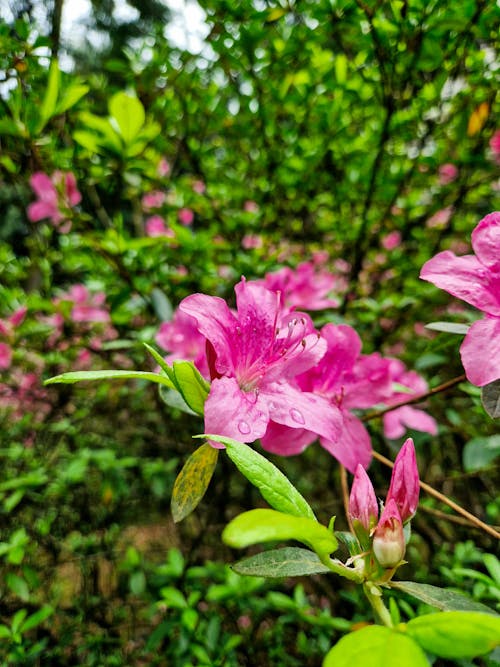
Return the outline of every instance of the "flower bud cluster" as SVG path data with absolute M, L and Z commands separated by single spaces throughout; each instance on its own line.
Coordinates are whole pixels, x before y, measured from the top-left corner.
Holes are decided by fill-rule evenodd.
M 393 569 L 401 563 L 405 553 L 405 539 L 403 527 L 415 515 L 419 496 L 419 478 L 413 441 L 410 437 L 404 444 L 395 461 L 388 493 L 379 518 L 379 509 L 373 486 L 365 470 L 359 464 L 356 470 L 349 501 L 349 513 L 353 528 L 362 548 L 374 556 L 378 565 L 384 569 Z

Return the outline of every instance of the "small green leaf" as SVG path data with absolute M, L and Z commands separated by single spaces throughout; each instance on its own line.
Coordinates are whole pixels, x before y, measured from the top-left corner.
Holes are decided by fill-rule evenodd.
M 162 597 L 162 602 L 164 602 L 170 607 L 180 609 L 187 609 L 187 602 L 182 592 L 174 587 L 165 587 L 160 590 Z
M 144 342 L 143 344 L 144 346 L 158 364 L 163 371 L 170 377 L 171 372 L 172 370 L 165 360 L 158 351 L 148 344 Z
M 50 605 L 46 605 L 40 609 L 36 612 L 31 615 L 25 620 L 20 629 L 22 633 L 30 630 L 38 626 L 50 616 L 54 613 L 54 609 Z
M 409 637 L 384 626 L 373 626 L 365 627 L 357 631 L 344 636 L 327 654 L 323 663 L 323 667 L 351 667 L 356 664 L 365 667 L 430 667 L 427 659 L 419 645 Z
M 485 410 L 492 419 L 496 419 L 500 418 L 500 380 L 495 380 L 495 381 L 483 387 L 482 392 L 481 399 Z
M 89 90 L 89 86 L 78 83 L 73 83 L 63 88 L 61 96 L 57 103 L 55 111 L 56 115 L 63 113 L 75 105 L 80 99 L 86 95 Z
M 160 397 L 165 404 L 171 408 L 177 409 L 187 414 L 198 417 L 196 413 L 188 407 L 185 401 L 182 396 L 177 389 L 173 390 L 166 387 L 161 384 L 159 388 L 159 393 Z
M 225 445 L 227 454 L 246 478 L 259 489 L 263 497 L 273 508 L 285 513 L 298 517 L 306 517 L 314 520 L 315 516 L 309 504 L 281 471 L 263 456 L 247 445 L 223 436 L 210 435 L 205 437 Z
M 217 462 L 218 454 L 218 450 L 206 443 L 190 455 L 176 479 L 174 485 L 171 501 L 171 507 L 173 518 L 176 523 L 180 521 L 190 514 L 200 502 L 204 495 L 211 479 Z
M 123 92 L 118 92 L 109 100 L 109 110 L 110 114 L 117 124 L 125 145 L 130 144 L 137 135 L 144 124 L 145 120 L 145 112 L 142 104 L 136 97 Z
M 316 553 L 306 549 L 295 547 L 287 547 L 285 548 L 275 549 L 263 552 L 237 562 L 231 566 L 234 571 L 241 575 L 265 577 L 272 578 L 300 576 L 330 572 L 329 568 L 322 564 Z
M 485 605 L 475 601 L 460 593 L 427 584 L 421 584 L 416 582 L 404 581 L 392 581 L 390 584 L 391 587 L 409 594 L 427 604 L 443 611 L 474 611 L 496 615 L 496 612 Z
M 425 615 L 411 620 L 406 624 L 407 633 L 412 637 L 427 651 L 440 657 L 453 659 L 470 658 L 488 653 L 500 644 L 500 616 L 475 612 L 450 611 Z
M 222 540 L 231 547 L 242 548 L 258 543 L 272 541 L 279 541 L 292 539 L 304 543 L 312 549 L 321 557 L 326 557 L 337 549 L 338 543 L 333 534 L 324 526 L 313 519 L 293 516 L 269 509 L 256 509 L 244 513 L 238 516 L 227 525 L 223 532 Z
M 39 119 L 34 132 L 37 134 L 41 132 L 50 118 L 54 115 L 56 107 L 57 99 L 59 93 L 60 81 L 60 72 L 57 59 L 53 59 L 50 66 L 46 91 L 41 107 Z
M 7 585 L 12 592 L 24 601 L 28 601 L 30 596 L 29 589 L 25 579 L 13 573 L 8 572 L 5 576 L 5 578 Z
M 184 361 L 174 361 L 173 366 L 174 382 L 189 408 L 202 417 L 204 413 L 204 405 L 210 390 L 210 385 L 201 375 L 192 362 Z
M 466 334 L 470 327 L 470 325 L 465 324 L 461 323 L 457 323 L 441 321 L 437 321 L 425 325 L 425 328 L 436 331 L 449 333 L 462 335 Z
M 129 582 L 129 587 L 132 594 L 139 596 L 143 594 L 146 588 L 146 580 L 145 573 L 141 570 L 137 570 L 130 575 Z
M 463 460 L 464 470 L 468 472 L 478 470 L 486 467 L 494 461 L 500 454 L 500 435 L 496 434 L 488 437 L 480 437 L 474 438 L 466 443 L 463 452 Z
M 47 385 L 59 383 L 71 384 L 82 381 L 86 381 L 120 379 L 132 379 L 147 380 L 155 383 L 162 384 L 172 389 L 174 385 L 168 378 L 163 375 L 151 372 L 116 370 L 103 370 L 101 371 L 78 371 L 65 373 L 48 379 L 43 384 Z

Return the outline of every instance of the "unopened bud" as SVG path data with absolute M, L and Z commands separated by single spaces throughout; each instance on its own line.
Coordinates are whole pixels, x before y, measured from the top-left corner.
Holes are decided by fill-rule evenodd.
M 396 502 L 402 522 L 405 523 L 412 518 L 416 511 L 419 497 L 419 477 L 413 440 L 409 437 L 405 442 L 397 456 L 394 465 L 389 489 L 386 500 L 387 505 L 391 499 Z
M 373 552 L 380 565 L 384 568 L 392 568 L 397 566 L 403 558 L 405 551 L 405 542 L 401 517 L 395 501 L 391 498 L 388 502 L 383 511 L 373 537 Z
M 358 522 L 368 533 L 376 523 L 378 516 L 378 504 L 372 484 L 364 468 L 358 463 L 351 489 L 349 501 L 349 513 L 352 523 Z

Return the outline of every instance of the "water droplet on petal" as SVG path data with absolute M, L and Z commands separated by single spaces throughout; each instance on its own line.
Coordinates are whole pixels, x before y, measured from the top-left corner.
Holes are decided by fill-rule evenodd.
M 238 430 L 244 435 L 246 435 L 250 433 L 251 429 L 248 423 L 247 422 L 242 420 L 238 424 Z
M 305 424 L 305 420 L 304 417 L 300 411 L 294 408 L 290 410 L 290 415 L 293 421 L 294 421 L 299 424 Z

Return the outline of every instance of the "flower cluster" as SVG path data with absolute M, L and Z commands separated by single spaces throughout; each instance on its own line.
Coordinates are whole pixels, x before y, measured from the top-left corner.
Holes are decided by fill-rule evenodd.
M 472 233 L 472 245 L 475 255 L 457 256 L 449 250 L 441 252 L 425 263 L 419 277 L 434 284 L 482 311 L 485 317 L 477 321 L 470 327 L 460 348 L 461 359 L 469 381 L 478 386 L 483 386 L 500 378 L 500 212 L 493 212 L 481 220 Z
M 419 478 L 413 441 L 410 437 L 404 444 L 395 461 L 388 493 L 379 515 L 379 509 L 372 483 L 363 467 L 358 465 L 352 486 L 349 501 L 349 513 L 353 528 L 362 550 L 368 553 L 368 571 L 377 570 L 379 565 L 383 570 L 396 568 L 401 562 L 404 556 L 406 547 L 403 526 L 411 520 L 417 509 L 419 494 Z
M 64 233 L 69 232 L 71 228 L 71 208 L 79 204 L 81 200 L 81 195 L 77 188 L 75 176 L 70 172 L 55 171 L 50 177 L 42 172 L 34 173 L 30 180 L 30 184 L 38 199 L 29 205 L 27 212 L 28 217 L 31 222 L 35 222 L 48 218 L 56 229 Z
M 311 263 L 303 262 L 297 270 L 283 269 L 259 281 L 242 280 L 236 287 L 236 311 L 231 310 L 223 299 L 202 294 L 195 294 L 183 299 L 171 322 L 163 322 L 156 338 L 157 343 L 170 353 L 166 360 L 184 359 L 192 360 L 200 372 L 211 381 L 211 389 L 205 405 L 205 433 L 235 438 L 244 442 L 259 440 L 265 450 L 285 456 L 298 454 L 316 440 L 353 473 L 359 463 L 366 468 L 371 461 L 371 439 L 359 416 L 354 412 L 383 404 L 389 406 L 426 390 L 426 383 L 416 373 L 407 371 L 402 362 L 376 354 L 362 355 L 359 335 L 350 326 L 327 324 L 318 332 L 308 314 L 294 308 L 320 309 L 336 305 L 330 293 L 336 282 L 335 276 Z M 436 434 L 437 426 L 433 419 L 420 410 L 404 405 L 385 415 L 384 426 L 388 438 L 400 438 L 408 427 Z

